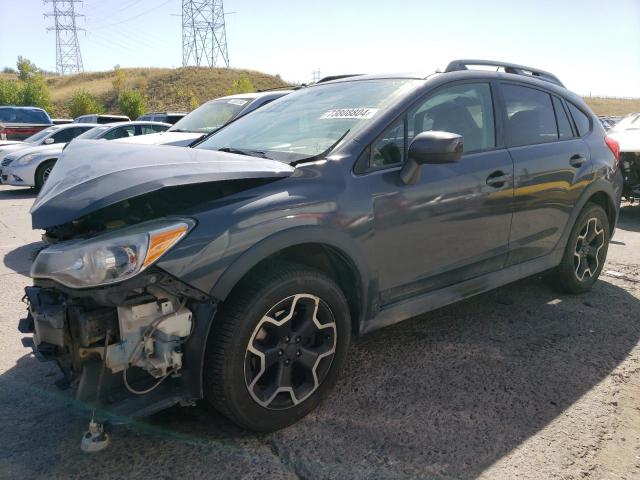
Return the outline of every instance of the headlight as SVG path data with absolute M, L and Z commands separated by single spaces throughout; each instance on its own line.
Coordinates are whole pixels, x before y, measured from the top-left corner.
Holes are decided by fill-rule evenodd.
M 151 265 L 185 236 L 195 223 L 191 220 L 182 220 L 178 221 L 157 221 L 144 223 L 85 240 L 66 242 L 50 246 L 39 253 L 31 268 L 31 277 L 36 278 L 49 278 L 69 287 L 74 288 L 92 287 L 120 282 L 136 275 Z
M 21 166 L 29 164 L 38 154 L 36 153 L 31 153 L 33 154 L 28 154 L 18 158 L 15 162 L 14 165 L 19 165 Z

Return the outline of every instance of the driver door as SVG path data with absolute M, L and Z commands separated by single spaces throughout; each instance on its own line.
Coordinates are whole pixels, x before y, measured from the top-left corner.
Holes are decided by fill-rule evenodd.
M 513 163 L 506 149 L 497 143 L 492 93 L 490 83 L 466 83 L 442 87 L 396 122 L 372 145 L 369 168 L 363 179 L 368 185 L 373 205 L 375 235 L 372 242 L 376 269 L 379 273 L 380 301 L 383 305 L 449 285 L 502 268 L 506 262 L 513 205 Z M 465 153 L 457 163 L 423 166 L 420 179 L 415 185 L 406 185 L 400 180 L 399 172 L 406 158 L 408 146 L 414 136 L 426 130 L 447 131 L 464 135 Z

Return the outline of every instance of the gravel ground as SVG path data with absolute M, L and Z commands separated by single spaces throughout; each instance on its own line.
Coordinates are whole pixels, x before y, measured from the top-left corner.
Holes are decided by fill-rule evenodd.
M 0 185 L 0 328 L 4 335 L 0 341 L 0 478 L 242 478 L 367 479 L 442 478 L 531 479 L 562 478 L 632 479 L 640 476 L 640 207 L 625 206 L 606 269 L 611 271 L 597 283 L 592 293 L 580 296 L 557 295 L 539 278 L 531 278 L 365 336 L 354 341 L 348 365 L 337 388 L 317 411 L 291 428 L 269 435 L 254 435 L 240 430 L 204 405 L 171 409 L 146 421 L 114 426 L 111 447 L 92 457 L 79 452 L 80 437 L 88 422 L 88 412 L 52 385 L 58 374 L 54 366 L 40 363 L 21 345 L 16 323 L 25 311 L 20 301 L 33 250 L 40 234 L 30 230 L 29 208 L 35 196 L 30 192 Z

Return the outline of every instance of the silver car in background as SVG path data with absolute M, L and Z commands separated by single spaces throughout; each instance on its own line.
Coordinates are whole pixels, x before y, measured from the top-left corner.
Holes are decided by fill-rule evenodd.
M 44 145 L 61 144 L 65 144 L 74 138 L 98 125 L 90 123 L 84 124 L 76 123 L 78 124 L 56 125 L 49 127 L 34 134 L 22 141 L 10 141 L 0 142 L 0 165 L 6 156 L 19 150 Z
M 23 148 L 6 156 L 1 163 L 0 179 L 1 183 L 16 186 L 34 187 L 39 190 L 47 180 L 66 143 L 58 143 L 58 144 L 35 146 L 28 148 Z M 92 127 L 76 137 L 80 139 L 109 140 L 119 139 L 162 132 L 169 128 L 170 124 L 155 122 L 120 122 Z

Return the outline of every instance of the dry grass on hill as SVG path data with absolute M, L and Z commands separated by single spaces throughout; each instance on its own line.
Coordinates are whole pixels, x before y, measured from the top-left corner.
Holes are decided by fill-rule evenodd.
M 149 111 L 180 110 L 190 110 L 190 106 L 227 94 L 233 82 L 245 74 L 257 90 L 279 87 L 287 85 L 280 77 L 249 70 L 223 69 L 199 67 L 173 68 L 128 68 L 122 69 L 126 76 L 126 86 L 140 89 L 147 95 Z M 110 113 L 119 113 L 116 99 L 112 84 L 115 75 L 113 70 L 105 72 L 95 72 L 72 75 L 46 77 L 54 106 L 54 115 L 60 117 L 68 115 L 66 104 L 75 90 L 84 89 L 97 96 Z M 597 115 L 623 115 L 640 111 L 640 99 L 586 97 L 585 100 Z M 15 78 L 15 75 L 0 74 L 0 78 Z

